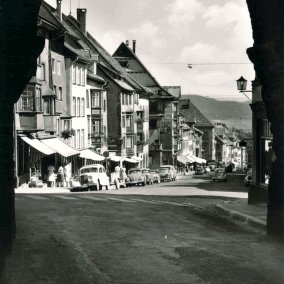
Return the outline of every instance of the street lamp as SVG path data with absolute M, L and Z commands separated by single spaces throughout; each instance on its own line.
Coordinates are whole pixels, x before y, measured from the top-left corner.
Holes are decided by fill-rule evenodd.
M 250 90 L 246 90 L 247 85 L 247 81 L 242 75 L 237 81 L 236 79 L 237 84 L 237 88 L 241 94 L 242 92 L 246 97 L 248 99 L 251 101 L 251 99 L 244 93 L 249 92 L 253 92 Z

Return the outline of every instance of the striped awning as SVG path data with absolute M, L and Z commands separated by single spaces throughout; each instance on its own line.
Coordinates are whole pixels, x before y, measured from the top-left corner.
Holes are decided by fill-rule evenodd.
M 26 136 L 21 136 L 21 139 L 35 149 L 45 155 L 50 155 L 56 153 L 56 151 L 52 149 L 43 143 L 39 140 L 35 138 L 30 138 Z
M 45 139 L 41 140 L 41 142 L 62 156 L 67 158 L 68 157 L 80 154 L 80 152 L 67 145 L 61 141 L 57 138 L 52 138 L 48 139 Z
M 87 159 L 95 161 L 104 161 L 105 159 L 106 158 L 88 149 L 86 149 L 81 151 L 80 152 L 80 158 Z

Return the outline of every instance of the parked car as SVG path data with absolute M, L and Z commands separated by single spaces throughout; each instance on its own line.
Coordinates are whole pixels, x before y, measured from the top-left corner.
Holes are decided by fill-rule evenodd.
M 212 180 L 215 181 L 219 180 L 220 181 L 227 181 L 227 175 L 225 171 L 225 168 L 216 168 L 214 171 L 214 173 L 212 177 Z
M 176 170 L 174 166 L 170 165 L 164 165 L 160 167 L 159 171 L 162 171 L 160 170 L 165 168 L 169 170 L 170 180 L 171 181 L 175 181 L 176 179 Z
M 104 166 L 100 164 L 91 164 L 93 165 L 84 166 L 79 170 L 80 174 L 79 175 L 79 179 L 81 186 L 86 188 L 90 190 L 102 190 L 103 185 L 108 191 L 108 189 L 110 185 L 110 181 L 107 175 Z
M 149 170 L 151 169 L 145 168 L 143 170 L 142 168 L 142 173 L 146 178 L 146 183 L 150 185 L 152 185 L 154 181 L 154 178 L 152 172 Z
M 146 184 L 146 177 L 143 175 L 142 170 L 143 169 L 137 168 L 130 168 L 128 172 L 128 177 L 126 179 L 126 186 L 136 185 L 140 185 L 138 184 L 145 186 Z
M 171 180 L 171 174 L 169 169 L 167 168 L 160 168 L 159 171 L 160 177 L 160 181 L 162 182 L 166 181 L 170 182 Z
M 196 167 L 195 171 L 195 175 L 203 175 L 205 172 L 204 168 L 202 167 Z
M 153 178 L 153 183 L 160 183 L 160 175 L 158 170 L 151 170 L 151 171 Z
M 247 175 L 245 177 L 244 182 L 245 186 L 247 186 L 248 187 L 252 181 L 252 169 L 250 169 L 247 171 Z

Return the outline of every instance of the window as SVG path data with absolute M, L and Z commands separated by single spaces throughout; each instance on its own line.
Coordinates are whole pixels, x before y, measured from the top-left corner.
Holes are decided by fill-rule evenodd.
M 70 124 L 70 120 L 63 120 L 63 126 L 64 130 L 70 130 L 71 129 Z
M 75 84 L 76 84 L 76 68 L 73 64 L 72 66 L 72 83 Z
M 130 93 L 129 98 L 129 105 L 132 105 L 132 95 Z
M 53 87 L 53 91 L 56 96 L 57 99 L 57 88 L 55 84 Z
M 56 134 L 59 135 L 60 131 L 60 119 L 56 119 Z
M 122 101 L 122 105 L 125 105 L 125 94 L 121 94 Z
M 126 118 L 126 127 L 131 127 L 132 125 L 132 116 L 127 115 Z
M 73 97 L 72 100 L 72 115 L 75 116 L 76 116 L 76 97 Z
M 76 67 L 76 84 L 79 85 L 80 85 L 80 69 L 77 65 Z
M 126 137 L 123 137 L 123 148 L 127 147 L 126 146 Z
M 81 116 L 85 116 L 85 99 L 83 98 L 81 98 L 81 108 L 80 112 Z
M 61 101 L 62 101 L 62 87 L 59 87 L 58 90 L 58 94 L 57 99 Z
M 26 86 L 26 87 L 21 96 L 20 103 L 20 111 L 33 111 L 35 110 L 34 105 L 34 93 L 35 87 L 33 86 Z
M 124 129 L 126 125 L 125 116 L 122 116 L 122 126 Z
M 76 112 L 76 116 L 80 116 L 80 98 L 77 98 Z
M 52 68 L 52 73 L 55 74 L 56 74 L 56 70 L 55 67 L 56 69 L 55 64 L 55 60 L 53 57 L 51 62 Z
M 84 129 L 81 129 L 81 135 L 80 142 L 80 146 L 82 149 L 85 145 L 84 138 Z
M 37 87 L 36 87 L 35 102 L 35 109 L 36 111 L 40 111 L 42 110 L 41 95 L 41 88 Z
M 57 63 L 57 74 L 60 75 L 61 75 L 61 61 L 58 60 L 56 63 Z
M 91 122 L 90 117 L 87 118 L 88 132 L 88 137 L 90 137 L 91 131 Z
M 37 76 L 40 80 L 44 80 L 46 79 L 45 76 L 45 65 L 44 63 L 40 65 L 39 64 L 37 72 Z
M 101 125 L 100 120 L 93 120 L 93 133 L 95 134 L 99 134 L 101 132 L 100 129 L 100 123 Z
M 80 130 L 77 130 L 76 141 L 77 148 L 80 148 Z
M 92 100 L 91 104 L 92 102 L 92 106 L 93 108 L 97 107 L 100 107 L 100 92 L 93 92 L 92 95 Z
M 90 108 L 90 103 L 89 90 L 86 90 L 86 107 L 89 108 Z
M 126 137 L 126 147 L 129 148 L 133 148 L 133 137 Z
M 83 85 L 84 87 L 85 83 L 85 69 L 83 68 L 81 68 L 81 85 Z
M 103 103 L 103 111 L 106 112 L 106 100 L 104 98 Z
M 44 102 L 44 108 L 43 110 L 44 114 L 49 115 L 54 115 L 55 107 L 54 108 L 55 104 L 55 100 L 52 98 L 44 98 L 43 104 Z

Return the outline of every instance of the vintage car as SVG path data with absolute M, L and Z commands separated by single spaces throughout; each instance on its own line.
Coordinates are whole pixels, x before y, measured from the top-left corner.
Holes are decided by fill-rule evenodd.
M 214 171 L 214 173 L 212 177 L 212 180 L 215 181 L 227 181 L 227 175 L 225 171 L 225 168 L 216 168 Z
M 104 166 L 100 164 L 91 164 L 93 165 L 84 166 L 80 168 L 80 172 L 79 179 L 81 186 L 82 187 L 88 188 L 90 190 L 102 190 L 103 186 L 108 190 L 110 185 L 110 182 L 109 178 L 106 173 Z
M 154 180 L 154 178 L 152 172 L 149 170 L 151 169 L 145 168 L 143 170 L 142 168 L 142 173 L 146 178 L 146 183 L 149 185 L 153 184 Z
M 158 170 L 150 170 L 152 174 L 153 178 L 153 183 L 160 183 L 160 175 Z
M 196 167 L 195 171 L 195 175 L 203 175 L 205 172 L 204 168 L 201 166 L 197 166 L 199 167 Z
M 164 165 L 160 167 L 159 171 L 160 173 L 162 169 L 166 169 L 165 168 L 169 170 L 170 180 L 168 181 L 175 181 L 176 179 L 176 170 L 174 166 L 172 165 Z
M 125 181 L 126 186 L 138 185 L 142 185 L 145 186 L 146 184 L 146 177 L 143 175 L 142 170 L 143 169 L 137 168 L 130 168 L 128 172 L 128 176 Z
M 172 181 L 172 179 L 170 171 L 168 168 L 160 168 L 159 171 L 160 176 L 160 180 L 161 182 L 168 181 L 168 182 Z

